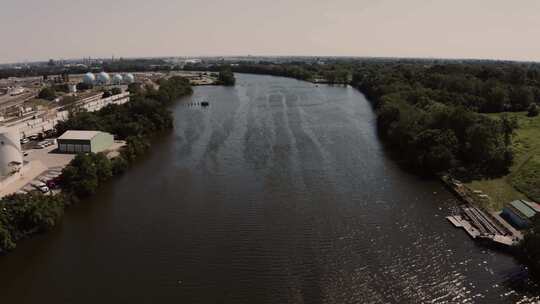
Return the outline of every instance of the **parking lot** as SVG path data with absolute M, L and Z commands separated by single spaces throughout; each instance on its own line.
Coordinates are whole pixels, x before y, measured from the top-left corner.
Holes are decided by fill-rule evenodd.
M 63 167 L 58 167 L 54 168 L 50 168 L 36 177 L 24 186 L 17 192 L 22 194 L 37 190 L 38 190 L 46 194 L 51 193 L 50 190 L 54 191 L 56 182 L 55 181 L 61 174 Z
M 30 162 L 34 161 L 38 161 L 42 162 L 45 166 L 49 168 L 58 167 L 63 167 L 67 165 L 75 156 L 74 154 L 68 154 L 56 153 L 57 146 L 56 141 L 51 145 L 47 147 L 43 148 L 37 148 L 37 142 L 33 141 L 29 143 L 24 145 L 23 151 L 26 155 L 23 160 Z

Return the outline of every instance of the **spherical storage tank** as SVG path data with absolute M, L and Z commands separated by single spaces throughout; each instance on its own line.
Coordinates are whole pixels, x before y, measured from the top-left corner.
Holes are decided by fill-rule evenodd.
M 112 79 L 112 83 L 115 84 L 121 84 L 123 81 L 123 77 L 119 74 L 115 74 Z
M 135 82 L 135 78 L 133 74 L 125 74 L 123 77 L 124 82 L 128 84 Z
M 86 73 L 83 77 L 83 83 L 90 85 L 92 85 L 94 84 L 96 79 L 93 73 Z
M 7 176 L 17 171 L 22 166 L 23 162 L 21 147 L 20 142 L 20 134 L 18 130 L 13 128 L 0 127 L 0 176 Z
M 98 74 L 97 78 L 97 82 L 101 84 L 108 84 L 110 80 L 110 76 L 106 72 L 102 72 Z

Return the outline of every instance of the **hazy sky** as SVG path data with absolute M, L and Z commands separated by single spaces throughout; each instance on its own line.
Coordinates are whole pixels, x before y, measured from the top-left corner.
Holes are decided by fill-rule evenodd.
M 463 58 L 490 58 L 540 61 L 540 0 L 274 0 L 84 0 L 0 0 L 0 62 L 7 62 L 55 58 L 106 57 L 227 55 L 310 55 L 428 57 Z

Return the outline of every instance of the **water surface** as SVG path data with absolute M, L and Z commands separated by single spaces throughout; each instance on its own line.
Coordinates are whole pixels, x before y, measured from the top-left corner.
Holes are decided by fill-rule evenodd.
M 421 180 L 402 171 L 387 157 L 376 135 L 374 114 L 370 105 L 361 93 L 349 87 L 318 86 L 290 79 L 266 76 L 237 75 L 237 87 L 197 87 L 193 96 L 179 101 L 172 109 L 175 119 L 175 131 L 155 142 L 150 153 L 125 175 L 106 186 L 93 198 L 70 209 L 61 227 L 50 233 L 22 242 L 15 252 L 0 259 L 0 303 L 512 303 L 525 297 L 518 284 L 522 269 L 511 257 L 476 246 L 463 232 L 450 226 L 444 218 L 455 204 L 454 198 L 438 183 Z M 208 99 L 212 105 L 206 109 L 189 104 Z

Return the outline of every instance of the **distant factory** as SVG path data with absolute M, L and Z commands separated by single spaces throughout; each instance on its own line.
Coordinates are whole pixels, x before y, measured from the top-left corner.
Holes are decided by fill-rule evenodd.
M 128 73 L 124 74 L 114 74 L 112 79 L 109 74 L 105 72 L 102 72 L 96 75 L 89 72 L 83 76 L 82 82 L 88 85 L 108 85 L 112 84 L 113 85 L 130 84 L 135 82 L 135 78 L 132 74 Z

